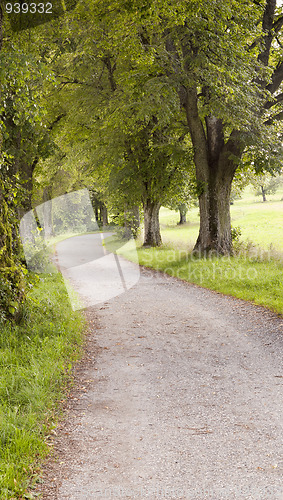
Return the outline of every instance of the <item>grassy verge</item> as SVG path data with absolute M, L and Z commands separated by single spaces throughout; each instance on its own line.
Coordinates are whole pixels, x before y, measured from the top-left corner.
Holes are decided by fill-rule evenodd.
M 136 249 L 124 247 L 125 251 L 118 240 L 113 237 L 105 241 L 106 246 L 109 251 L 115 251 L 117 247 L 125 258 L 135 261 L 138 254 L 138 264 L 164 272 L 174 277 L 229 295 L 244 299 L 269 308 L 278 313 L 283 314 L 283 262 L 280 256 L 275 256 L 254 246 L 247 249 L 242 246 L 238 256 L 230 257 L 218 257 L 200 258 L 181 248 L 172 248 L 164 246 L 160 248 L 144 248 L 140 246 Z
M 0 471 L 0 500 L 20 498 L 34 498 L 27 492 L 37 478 L 37 462 L 49 452 L 48 436 L 55 425 L 57 411 L 55 402 L 63 397 L 65 384 L 73 362 L 81 355 L 83 321 L 80 314 L 72 312 L 61 274 L 41 275 L 38 281 L 29 294 L 21 323 L 15 326 L 8 324 L 1 327 L 0 340 Z

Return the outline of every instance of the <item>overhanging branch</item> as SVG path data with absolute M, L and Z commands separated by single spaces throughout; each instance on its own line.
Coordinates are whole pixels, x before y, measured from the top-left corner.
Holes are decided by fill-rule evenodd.
M 273 74 L 272 79 L 272 83 L 268 85 L 266 87 L 268 91 L 272 94 L 273 94 L 277 91 L 279 87 L 282 82 L 283 78 L 283 61 L 281 61 L 277 66 Z
M 276 97 L 273 101 L 268 101 L 264 106 L 265 109 L 269 109 L 279 103 L 283 101 L 283 92 L 281 93 L 277 96 Z
M 273 25 L 273 29 L 276 34 L 278 33 L 283 25 L 283 15 L 281 16 L 275 21 Z
M 66 116 L 66 113 L 61 113 L 61 114 L 57 116 L 55 120 L 49 125 L 48 130 L 51 131 L 54 127 L 60 120 Z
M 263 47 L 257 59 L 262 62 L 266 66 L 268 65 L 272 43 L 274 35 L 273 31 L 274 25 L 274 18 L 276 6 L 276 0 L 266 0 L 266 3 L 262 21 L 262 29 L 264 33 L 263 40 Z
M 272 125 L 275 121 L 279 121 L 283 120 L 283 110 L 281 111 L 263 123 L 266 125 Z

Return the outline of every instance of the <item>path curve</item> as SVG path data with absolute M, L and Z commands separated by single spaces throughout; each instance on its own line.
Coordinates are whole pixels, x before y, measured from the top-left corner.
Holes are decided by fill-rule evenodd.
M 140 281 L 131 289 L 106 303 L 86 309 L 86 315 L 90 325 L 89 337 L 85 358 L 76 368 L 76 385 L 68 401 L 65 418 L 57 430 L 54 439 L 54 455 L 45 466 L 41 491 L 44 499 L 71 500 L 89 500 L 101 498 L 159 499 L 268 500 L 283 499 L 282 422 L 282 333 L 283 319 L 263 308 L 189 284 L 157 272 L 142 269 Z

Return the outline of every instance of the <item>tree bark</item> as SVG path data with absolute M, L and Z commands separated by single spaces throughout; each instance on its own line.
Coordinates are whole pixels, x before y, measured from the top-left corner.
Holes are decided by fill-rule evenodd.
M 103 203 L 102 202 L 100 210 L 101 212 L 102 218 L 102 222 L 103 226 L 107 226 L 109 224 L 108 219 L 108 212 L 105 204 Z
M 95 217 L 95 219 L 98 223 L 99 219 L 99 214 L 98 205 L 96 202 L 94 209 Z
M 232 254 L 232 245 L 230 211 L 230 196 L 233 177 L 238 165 L 237 159 L 241 158 L 244 148 L 238 132 L 232 132 L 229 139 L 225 144 L 222 121 L 210 115 L 206 117 L 206 131 L 198 112 L 197 97 L 197 89 L 193 87 L 186 90 L 186 97 L 184 104 L 188 124 L 194 148 L 194 158 L 199 194 L 200 222 L 200 228 L 195 250 L 202 254 L 213 251 L 219 254 Z
M 149 246 L 153 247 L 160 246 L 162 242 L 161 238 L 159 220 L 159 216 L 160 204 L 147 199 L 143 206 L 144 210 L 144 241 L 143 246 Z
M 183 204 L 178 207 L 179 209 L 180 221 L 179 219 L 178 225 L 181 225 L 186 223 L 186 218 L 187 208 L 185 204 Z
M 218 254 L 228 254 L 232 252 L 231 222 L 230 217 L 230 196 L 232 180 L 230 176 L 224 177 L 219 176 L 217 171 L 209 176 L 207 187 L 199 197 L 200 217 L 200 228 L 198 238 L 194 249 L 202 254 L 214 251 Z
M 263 186 L 261 184 L 260 189 L 261 187 L 261 192 L 263 200 L 263 202 L 266 202 L 267 201 L 265 191 Z

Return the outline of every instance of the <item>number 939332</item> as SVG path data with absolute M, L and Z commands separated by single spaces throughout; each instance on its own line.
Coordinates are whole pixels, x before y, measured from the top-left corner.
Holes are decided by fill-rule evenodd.
M 45 2 L 47 3 L 41 2 L 28 2 L 30 3 L 25 2 L 21 3 L 17 2 L 14 3 L 8 2 L 5 5 L 5 10 L 7 14 L 28 14 L 26 13 L 33 14 L 52 14 L 53 3 L 49 2 Z

